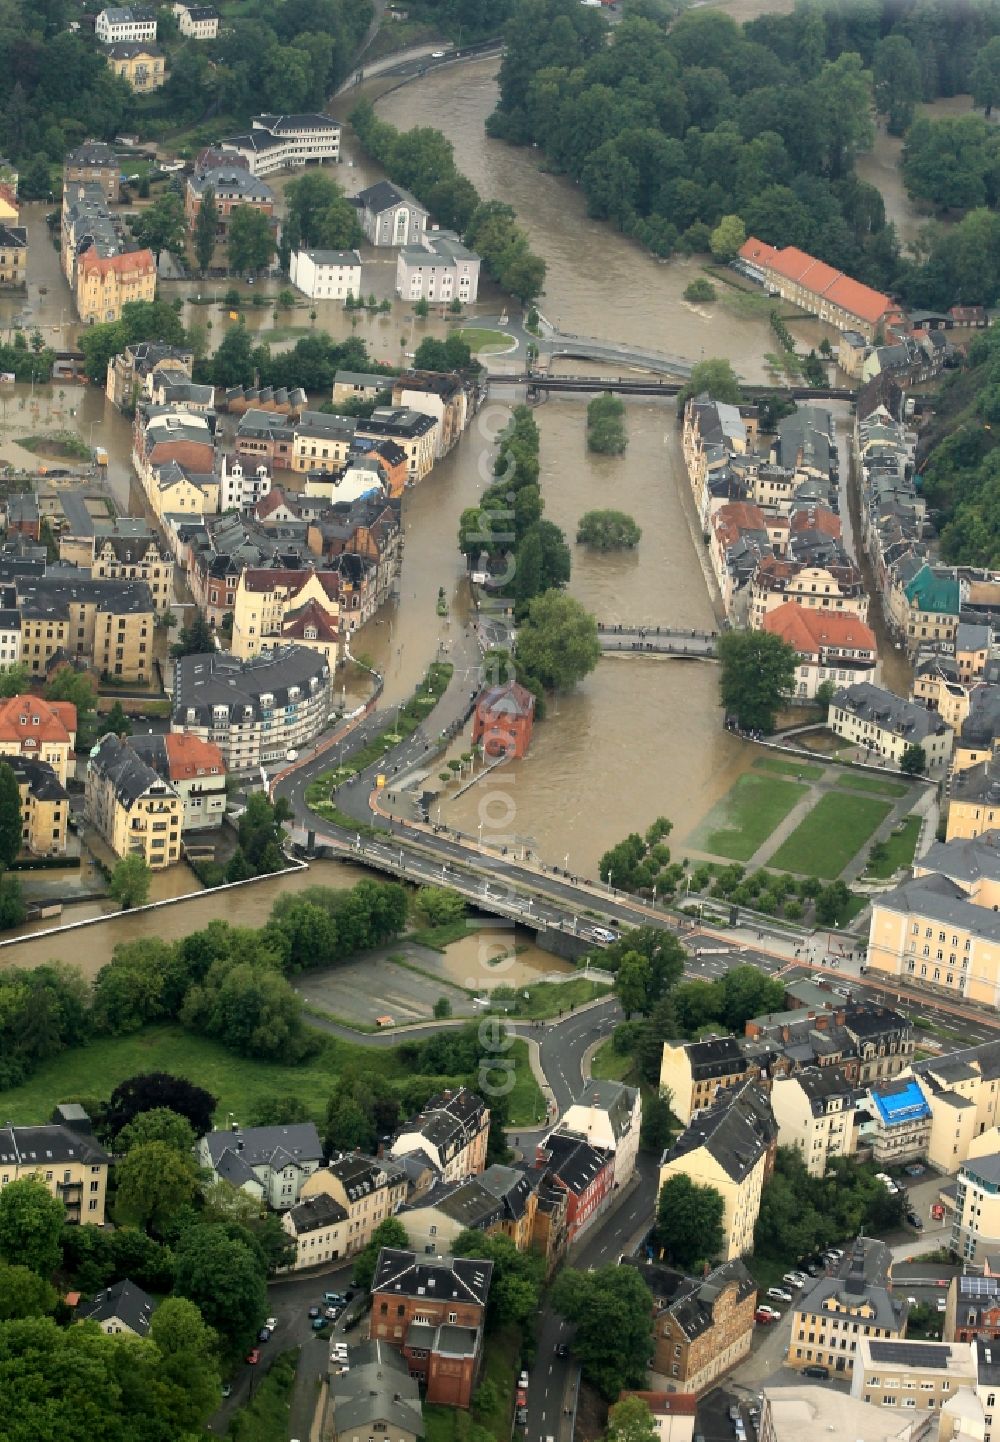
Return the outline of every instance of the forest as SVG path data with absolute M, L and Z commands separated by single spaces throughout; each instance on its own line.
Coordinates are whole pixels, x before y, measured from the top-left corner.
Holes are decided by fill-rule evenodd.
M 1000 34 L 999 0 L 968 8 L 939 0 L 907 5 L 885 0 L 845 0 L 799 5 L 791 15 L 765 15 L 742 26 L 712 10 L 691 10 L 665 28 L 657 0 L 627 0 L 626 17 L 609 35 L 602 15 L 571 0 L 521 0 L 508 22 L 498 106 L 488 123 L 489 134 L 516 144 L 540 146 L 549 169 L 579 182 L 593 216 L 611 221 L 659 255 L 707 250 L 710 232 L 726 214 L 739 216 L 748 232 L 777 245 L 797 245 L 867 283 L 922 306 L 993 301 L 1000 290 L 1000 233 L 992 213 L 974 209 L 956 226 L 929 227 L 915 256 L 904 256 L 879 192 L 856 175 L 855 158 L 873 144 L 875 114 L 898 133 L 910 126 L 916 102 L 967 91 L 975 69 L 983 109 L 992 101 L 991 73 L 980 57 Z M 963 209 L 993 202 L 996 176 L 986 159 L 969 164 L 981 177 L 962 193 Z M 914 175 L 922 166 L 911 146 L 907 164 Z M 985 241 L 990 256 L 984 266 L 975 260 Z

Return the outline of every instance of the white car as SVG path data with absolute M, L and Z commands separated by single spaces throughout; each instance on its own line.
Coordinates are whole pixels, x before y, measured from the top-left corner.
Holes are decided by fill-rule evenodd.
M 610 944 L 619 940 L 619 934 L 609 929 L 595 926 L 591 928 L 591 935 L 597 940 Z
M 780 1319 L 782 1315 L 778 1310 L 765 1304 L 760 1304 L 757 1309 L 759 1311 L 767 1314 L 776 1319 Z
M 936 1303 L 936 1309 L 938 1313 L 944 1313 L 947 1308 L 947 1299 L 944 1297 L 938 1297 Z
M 804 1285 L 804 1280 L 798 1274 L 792 1273 L 787 1273 L 782 1277 L 783 1282 L 796 1289 L 801 1289 Z
M 272 1317 L 268 1317 L 264 1325 L 272 1332 L 277 1328 L 278 1322 L 276 1318 Z
M 772 1287 L 767 1290 L 766 1295 L 773 1300 L 785 1303 L 791 1303 L 793 1299 L 790 1293 L 780 1288 Z

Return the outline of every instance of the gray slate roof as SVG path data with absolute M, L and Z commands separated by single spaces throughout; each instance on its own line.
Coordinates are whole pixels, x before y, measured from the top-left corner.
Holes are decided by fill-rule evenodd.
M 92 1320 L 100 1324 L 116 1318 L 132 1332 L 141 1337 L 145 1337 L 149 1331 L 154 1301 L 145 1291 L 126 1278 L 99 1293 L 90 1301 L 81 1305 L 76 1314 L 76 1321 Z
M 276 1168 L 290 1163 L 319 1162 L 322 1158 L 322 1147 L 315 1123 L 307 1122 L 273 1126 L 225 1129 L 211 1132 L 204 1139 L 214 1168 L 227 1152 L 237 1154 L 249 1167 L 266 1166 Z
M 350 1371 L 330 1380 L 334 1410 L 334 1429 L 337 1436 L 369 1435 L 377 1422 L 387 1424 L 387 1428 L 423 1436 L 422 1413 L 417 1380 L 409 1375 L 407 1364 L 399 1351 L 382 1340 L 374 1340 L 350 1349 Z
M 909 702 L 889 691 L 865 681 L 851 686 L 839 688 L 834 694 L 832 705 L 851 714 L 861 720 L 869 722 L 904 738 L 909 742 L 918 743 L 929 736 L 942 734 L 949 729 L 939 715 L 916 703 Z
M 371 1288 L 371 1293 L 382 1292 L 410 1297 L 431 1296 L 440 1301 L 458 1301 L 486 1306 L 494 1263 L 483 1259 L 452 1257 L 418 1257 L 416 1253 L 400 1249 L 381 1248 Z
M 112 734 L 104 737 L 91 753 L 89 767 L 110 781 L 118 799 L 127 810 L 140 798 L 152 790 L 162 795 L 176 796 L 174 788 L 140 757 L 136 751 Z
M 736 1088 L 725 1090 L 719 1093 L 711 1108 L 696 1115 L 663 1156 L 663 1165 L 704 1147 L 734 1181 L 740 1181 L 749 1174 L 777 1135 L 777 1129 L 769 1103 L 763 1093 L 750 1081 Z

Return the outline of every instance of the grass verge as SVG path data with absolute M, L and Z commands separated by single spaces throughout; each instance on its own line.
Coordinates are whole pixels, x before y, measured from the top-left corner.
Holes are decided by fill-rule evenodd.
M 824 768 L 780 757 L 758 757 L 753 764 L 755 770 L 761 770 L 795 776 L 804 781 L 814 782 L 822 779 L 824 772 Z
M 714 807 L 690 843 L 695 849 L 739 861 L 748 861 L 808 790 L 804 785 L 770 776 L 747 773 L 740 777 L 726 795 Z
M 769 866 L 797 873 L 831 879 L 838 876 L 892 810 L 892 803 L 865 796 L 839 791 L 826 792 L 769 860 Z
M 898 798 L 906 795 L 910 788 L 904 783 L 894 782 L 886 779 L 861 775 L 848 770 L 838 775 L 836 786 L 878 795 Z
M 920 835 L 921 818 L 912 814 L 904 820 L 899 830 L 893 832 L 885 842 L 886 857 L 869 864 L 865 874 L 869 877 L 879 879 L 888 879 L 896 872 L 912 864 L 916 845 Z
M 616 1052 L 612 1041 L 609 1037 L 596 1052 L 591 1061 L 591 1077 L 596 1080 L 611 1080 L 622 1082 L 630 1079 L 634 1064 L 634 1058 L 631 1054 Z
M 546 1115 L 545 1101 L 530 1065 L 527 1042 L 518 1038 L 514 1040 L 506 1053 L 514 1063 L 514 1085 L 508 1095 L 510 1125 L 525 1127 L 543 1121 Z
M 298 1348 L 282 1353 L 275 1361 L 258 1387 L 252 1401 L 234 1415 L 227 1434 L 235 1442 L 285 1442 L 290 1430 L 290 1406 L 298 1356 Z
M 481 929 L 481 924 L 463 916 L 453 921 L 436 926 L 428 926 L 410 932 L 400 939 L 443 952 L 446 947 Z
M 546 1019 L 559 1016 L 611 992 L 611 986 L 581 975 L 564 983 L 540 982 L 523 988 L 505 987 L 497 999 L 503 1001 L 505 1015 L 515 1018 L 534 1019 Z
M 469 346 L 474 355 L 478 353 L 497 353 L 506 351 L 511 348 L 511 338 L 500 331 L 478 327 L 461 327 L 454 333 Z

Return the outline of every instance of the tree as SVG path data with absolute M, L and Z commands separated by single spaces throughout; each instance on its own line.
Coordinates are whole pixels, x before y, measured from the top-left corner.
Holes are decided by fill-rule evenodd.
M 741 217 L 733 214 L 723 216 L 719 223 L 711 233 L 710 248 L 714 258 L 724 262 L 729 262 L 737 256 L 746 239 L 746 228 Z
M 798 659 L 795 649 L 776 634 L 759 631 L 730 631 L 722 633 L 716 644 L 716 653 L 721 664 L 720 685 L 722 704 L 727 717 L 733 717 L 742 730 L 768 732 L 773 730 L 776 714 L 793 689 Z
M 223 958 L 213 963 L 203 983 L 189 988 L 181 1012 L 182 1023 L 217 1039 L 233 1051 L 250 1057 L 296 1059 L 301 1056 L 304 1044 L 301 998 L 273 967 L 262 962 L 239 963 L 230 958 Z
M 116 699 L 108 713 L 104 716 L 98 725 L 97 734 L 100 737 L 110 734 L 122 737 L 126 737 L 132 734 L 133 729 L 132 724 L 125 712 L 120 700 Z
M 137 1075 L 122 1081 L 112 1092 L 102 1117 L 102 1132 L 113 1139 L 140 1114 L 155 1109 L 165 1109 L 184 1117 L 189 1121 L 196 1137 L 201 1137 L 211 1130 L 217 1099 L 206 1090 L 183 1078 L 160 1072 Z
M 47 1279 L 59 1265 L 61 1257 L 60 1237 L 65 1218 L 65 1209 L 62 1201 L 50 1194 L 44 1180 L 38 1176 L 29 1176 L 9 1183 L 0 1190 L 0 1260 L 24 1266 Z
M 641 538 L 641 529 L 630 515 L 616 510 L 594 510 L 584 514 L 578 523 L 576 538 L 577 544 L 586 544 L 602 551 L 624 548 L 634 548 Z
M 637 1270 L 631 1267 L 611 1265 L 591 1271 L 563 1270 L 558 1276 L 550 1294 L 551 1303 L 555 1310 L 576 1326 L 573 1349 L 586 1380 L 596 1387 L 606 1399 L 616 1398 L 624 1388 L 641 1387 L 645 1382 L 653 1335 L 652 1296 Z
M 192 234 L 192 241 L 196 261 L 202 274 L 210 267 L 214 254 L 219 222 L 219 209 L 216 202 L 214 188 L 208 185 L 202 193 L 200 205 L 195 218 Z
M 234 1357 L 251 1344 L 266 1314 L 267 1296 L 262 1260 L 244 1238 L 230 1236 L 227 1227 L 221 1223 L 190 1226 L 181 1236 L 176 1247 L 175 1294 L 194 1302 L 206 1323 L 216 1331 L 229 1355 Z
M 821 682 L 816 691 L 816 702 L 826 713 L 833 700 L 836 691 L 836 687 L 834 682 L 828 679 Z
M 238 323 L 229 327 L 210 363 L 212 381 L 219 386 L 248 385 L 253 379 L 255 371 L 255 355 L 245 323 L 242 318 Z
M 29 674 L 27 666 L 22 662 L 15 662 L 4 666 L 0 667 L 0 697 L 8 698 L 22 694 L 29 688 Z
M 350 249 L 357 245 L 362 237 L 356 209 L 345 197 L 342 188 L 323 172 L 313 169 L 288 184 L 285 193 L 288 216 L 287 223 L 292 239 L 293 249 L 296 244 L 309 248 Z
M 214 631 L 201 613 L 196 612 L 189 623 L 182 627 L 178 641 L 171 646 L 171 655 L 175 660 L 188 655 L 212 654 L 216 649 Z
M 447 996 L 441 995 L 434 1004 L 433 1013 L 435 1019 L 446 1019 L 451 1017 L 452 1013 L 452 1004 L 450 1000 Z
M 651 977 L 651 968 L 648 960 L 638 952 L 632 951 L 626 953 L 621 962 L 615 977 L 614 991 L 625 1013 L 627 1021 L 635 1011 L 647 1011 L 649 1007 L 649 989 Z
M 721 981 L 723 1003 L 722 1018 L 730 1032 L 742 1035 L 746 1021 L 754 1017 L 783 1009 L 785 991 L 783 983 L 752 965 L 742 965 L 733 968 L 724 974 Z
M 47 1315 L 55 1311 L 59 1297 L 50 1283 L 27 1266 L 0 1262 L 0 1323 L 17 1318 Z
M 48 701 L 65 701 L 74 705 L 77 711 L 78 735 L 88 727 L 90 718 L 96 707 L 96 686 L 93 679 L 89 674 L 77 671 L 68 664 L 59 667 L 45 686 L 44 695 Z
M 845 918 L 846 910 L 852 899 L 852 895 L 847 885 L 842 880 L 837 880 L 820 890 L 815 899 L 815 916 L 817 924 L 824 926 L 833 926 Z
M 659 1196 L 655 1231 L 657 1244 L 662 1247 L 669 1261 L 685 1272 L 692 1272 L 704 1261 L 714 1262 L 722 1251 L 724 1240 L 723 1226 L 724 1200 L 714 1187 L 696 1184 L 685 1173 L 677 1173 L 664 1183 Z
M 165 1144 L 182 1155 L 187 1156 L 191 1154 L 196 1138 L 190 1120 L 168 1108 L 158 1107 L 140 1113 L 119 1132 L 115 1142 L 117 1152 L 128 1153 L 136 1147 L 155 1141 Z
M 1000 36 L 995 36 L 977 50 L 970 75 L 970 85 L 975 105 L 983 107 L 987 118 L 991 115 L 993 106 L 1000 103 Z
M 144 905 L 148 898 L 152 874 L 150 866 L 142 856 L 130 855 L 121 859 L 114 867 L 108 886 L 108 891 L 112 898 L 118 902 L 123 912 Z
M 901 135 L 906 132 L 913 118 L 916 101 L 922 98 L 922 81 L 919 59 L 909 39 L 902 35 L 892 34 L 879 41 L 875 49 L 873 69 L 873 86 L 876 110 L 887 118 L 888 132 L 893 135 Z
M 623 1399 L 610 1409 L 605 1442 L 658 1442 L 659 1434 L 649 1407 L 641 1397 L 634 1396 Z
M 194 1199 L 198 1188 L 198 1174 L 194 1159 L 181 1153 L 167 1141 L 144 1141 L 132 1147 L 116 1167 L 117 1194 L 116 1201 L 116 1217 L 120 1222 L 141 1226 L 161 1235 L 176 1212 Z
M 537 1310 L 545 1271 L 537 1254 L 520 1252 L 509 1237 L 485 1235 L 477 1230 L 465 1229 L 456 1237 L 451 1249 L 453 1256 L 480 1259 L 493 1263 L 493 1269 L 487 1308 L 486 1329 L 489 1334 L 501 1328 L 527 1326 Z
M 917 776 L 925 774 L 927 769 L 927 757 L 924 747 L 917 743 L 911 743 L 904 749 L 899 763 L 901 774 L 912 776 Z
M 698 363 L 693 367 L 690 379 L 678 394 L 678 413 L 682 412 L 686 401 L 692 396 L 707 393 L 711 398 L 728 404 L 739 405 L 743 399 L 739 381 L 729 361 L 721 359 L 709 359 Z
M 527 620 L 518 633 L 516 660 L 521 669 L 537 679 L 547 689 L 567 689 L 583 679 L 596 665 L 601 653 L 595 620 L 576 599 L 561 591 L 551 589 L 530 601 Z
M 270 218 L 262 211 L 248 205 L 242 205 L 232 211 L 229 222 L 228 247 L 229 269 L 235 273 L 257 273 L 269 264 L 275 252 L 274 235 Z
M 0 762 L 0 870 L 10 867 L 19 855 L 22 844 L 22 824 L 20 795 L 17 780 L 11 766 L 6 762 Z
M 464 918 L 466 914 L 466 902 L 461 895 L 444 887 L 432 886 L 422 886 L 417 897 L 417 906 L 430 925 L 435 927 L 452 924 Z
M 152 1315 L 149 1335 L 159 1354 L 158 1384 L 167 1394 L 169 1410 L 179 1434 L 200 1435 L 208 1418 L 218 1405 L 220 1376 L 216 1358 L 217 1336 L 205 1323 L 197 1306 L 183 1297 L 171 1296 L 161 1301 Z
M 174 190 L 169 189 L 162 192 L 150 206 L 141 213 L 134 226 L 134 233 L 137 240 L 154 252 L 157 262 L 163 249 L 175 254 L 183 254 L 187 231 L 183 200 Z
M 353 1277 L 355 1285 L 369 1290 L 373 1280 L 380 1250 L 384 1247 L 391 1248 L 408 1248 L 410 1244 L 408 1235 L 402 1222 L 395 1217 L 388 1217 L 376 1226 L 369 1243 L 354 1259 Z

